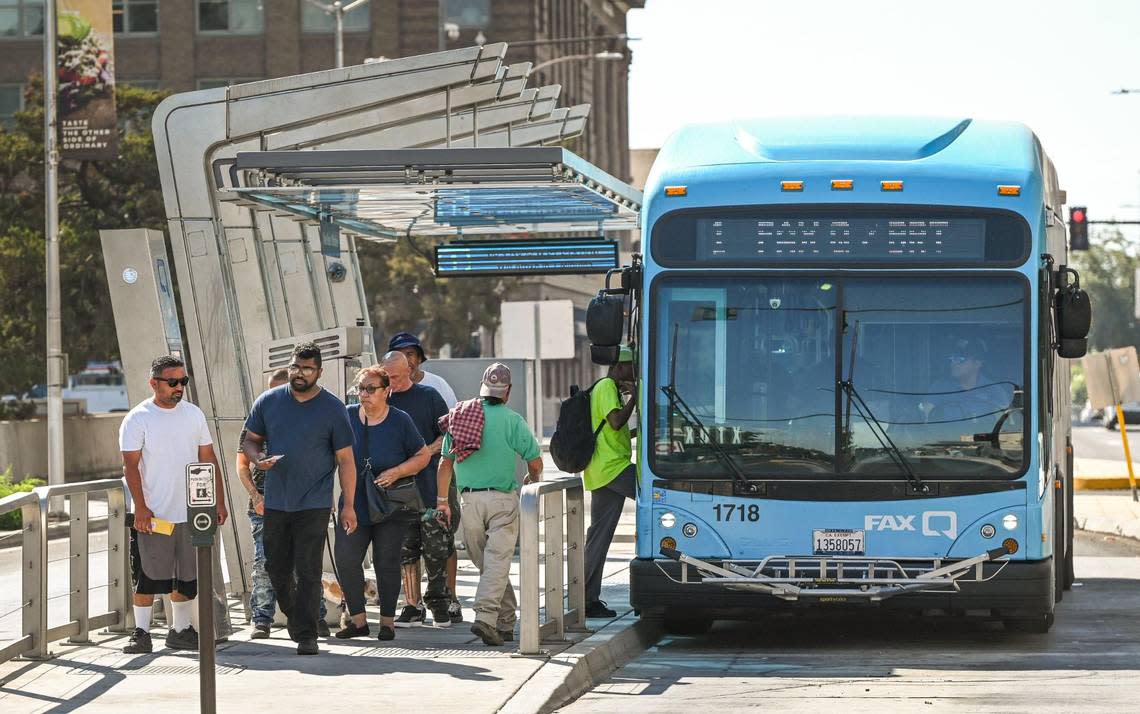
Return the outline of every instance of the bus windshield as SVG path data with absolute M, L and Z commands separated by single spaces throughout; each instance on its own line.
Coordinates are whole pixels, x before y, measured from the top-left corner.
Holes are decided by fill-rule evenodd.
M 658 281 L 653 292 L 659 318 L 654 324 L 652 435 L 654 469 L 659 476 L 692 478 L 726 475 L 709 442 L 716 441 L 748 477 L 902 478 L 906 475 L 894 457 L 895 446 L 916 475 L 924 479 L 1012 478 L 1023 471 L 1026 461 L 1026 281 L 1014 275 L 972 276 L 897 275 L 800 277 L 757 274 L 691 277 L 669 276 Z

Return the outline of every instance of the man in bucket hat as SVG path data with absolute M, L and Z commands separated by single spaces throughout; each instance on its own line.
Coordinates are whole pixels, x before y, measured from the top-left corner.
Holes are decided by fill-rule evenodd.
M 419 338 L 409 332 L 399 332 L 390 339 L 388 350 L 401 352 L 408 358 L 412 372 L 412 382 L 433 388 L 443 397 L 445 403 L 449 409 L 456 405 L 457 399 L 455 392 L 446 380 L 440 376 L 422 369 L 422 365 L 427 359 Z
M 506 364 L 494 363 L 484 371 L 479 398 L 457 404 L 446 417 L 445 435 L 439 467 L 437 508 L 450 518 L 450 508 L 446 496 L 454 473 L 460 494 L 463 511 L 462 526 L 468 555 L 481 573 L 474 605 L 476 619 L 471 629 L 486 645 L 499 645 L 514 638 L 517 602 L 510 576 L 510 568 L 519 533 L 519 502 L 515 475 L 516 457 L 526 460 L 528 471 L 524 484 L 540 480 L 543 466 L 539 444 L 523 417 L 506 406 L 511 391 L 511 374 Z

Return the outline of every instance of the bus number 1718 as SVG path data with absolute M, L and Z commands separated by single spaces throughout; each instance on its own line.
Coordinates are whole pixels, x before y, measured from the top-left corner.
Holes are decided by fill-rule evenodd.
M 714 509 L 717 521 L 723 522 L 736 520 L 742 522 L 757 522 L 759 519 L 759 506 L 756 504 L 750 504 L 746 506 L 742 504 L 727 503 L 714 505 Z

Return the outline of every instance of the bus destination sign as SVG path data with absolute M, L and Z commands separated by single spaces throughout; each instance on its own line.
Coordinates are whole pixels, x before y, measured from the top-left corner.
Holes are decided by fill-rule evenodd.
M 985 232 L 986 220 L 981 218 L 759 217 L 755 218 L 706 218 L 697 221 L 697 256 L 699 260 L 714 262 L 831 260 L 868 262 L 917 261 L 955 261 L 984 259 L 986 250 Z

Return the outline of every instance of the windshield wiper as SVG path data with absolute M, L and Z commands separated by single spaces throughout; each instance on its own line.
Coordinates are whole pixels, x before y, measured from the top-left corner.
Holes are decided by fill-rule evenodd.
M 855 388 L 852 380 L 839 380 L 838 385 L 848 395 L 848 410 L 852 406 L 869 427 L 871 432 L 875 437 L 894 463 L 899 467 L 915 492 L 925 494 L 930 492 L 930 486 L 923 481 L 912 468 L 902 452 L 888 435 L 884 426 L 874 415 L 870 408 Z
M 669 400 L 669 420 L 671 425 L 673 410 L 678 411 L 687 422 L 698 429 L 704 438 L 704 443 L 710 447 L 714 455 L 729 471 L 736 483 L 740 492 L 753 494 L 761 491 L 760 485 L 752 482 L 747 478 L 734 459 L 712 435 L 702 421 L 683 399 L 675 388 L 675 373 L 678 326 L 675 322 L 671 348 L 670 383 L 660 388 Z

